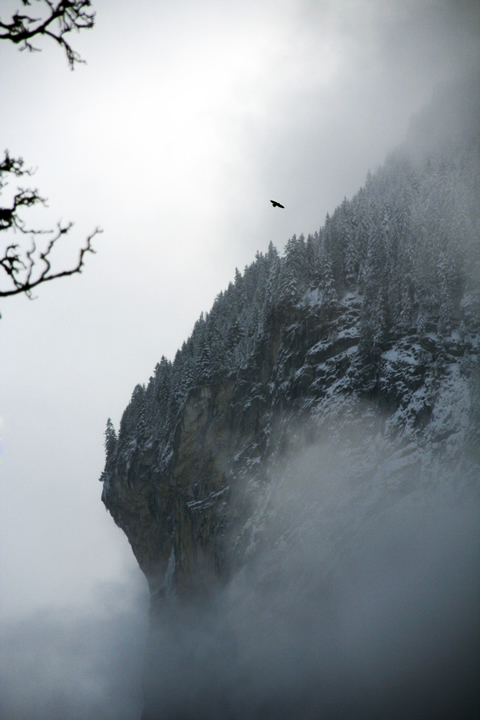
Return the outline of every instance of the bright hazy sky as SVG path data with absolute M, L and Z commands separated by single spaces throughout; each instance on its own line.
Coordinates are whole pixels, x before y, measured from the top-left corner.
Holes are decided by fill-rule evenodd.
M 147 382 L 162 354 L 172 359 L 196 320 L 235 275 L 272 241 L 281 251 L 291 234 L 315 232 L 345 196 L 350 197 L 403 137 L 410 117 L 426 103 L 439 82 L 452 80 L 479 57 L 478 2 L 423 0 L 96 0 L 96 28 L 72 38 L 72 44 L 88 62 L 71 73 L 60 48 L 40 41 L 43 53 L 22 53 L 6 42 L 0 48 L 1 148 L 24 157 L 27 165 L 39 169 L 29 182 L 49 199 L 49 207 L 29 215 L 36 223 L 52 227 L 59 219 L 76 221 L 65 251 L 59 253 L 59 268 L 73 260 L 85 236 L 99 224 L 105 232 L 93 241 L 98 253 L 88 258 L 82 275 L 40 286 L 32 303 L 22 296 L 1 303 L 0 340 L 0 395 L 3 436 L 0 516 L 2 617 L 25 617 L 36 610 L 70 607 L 92 608 L 109 583 L 124 583 L 137 570 L 127 542 L 101 505 L 99 476 L 103 468 L 103 432 L 109 415 L 116 426 L 136 384 Z M 285 211 L 271 208 L 270 198 L 285 204 Z M 2 12 L 17 3 L 1 2 Z

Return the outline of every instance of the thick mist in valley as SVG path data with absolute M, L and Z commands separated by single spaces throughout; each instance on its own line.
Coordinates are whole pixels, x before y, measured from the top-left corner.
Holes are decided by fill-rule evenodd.
M 250 560 L 212 600 L 199 601 L 190 606 L 168 601 L 155 622 L 146 660 L 146 681 L 149 694 L 158 700 L 145 710 L 145 718 L 253 719 L 362 718 L 476 718 L 480 709 L 480 624 L 478 613 L 480 594 L 480 504 L 478 493 L 448 472 L 434 478 L 409 474 L 419 489 L 404 497 L 394 486 L 387 461 L 380 473 L 363 475 L 340 448 L 352 440 L 343 434 L 338 445 L 315 445 L 298 456 L 266 492 L 257 489 L 257 532 Z M 371 445 L 358 444 L 357 451 L 372 451 Z
M 477 718 L 479 710 L 480 634 L 480 502 L 477 491 L 452 472 L 431 478 L 413 477 L 419 489 L 402 499 L 383 472 L 388 472 L 388 460 L 376 475 L 362 472 L 353 460 L 367 445 L 343 434 L 334 443 L 315 445 L 296 456 L 268 488 L 251 487 L 249 501 L 257 506 L 249 562 L 212 596 L 187 604 L 170 597 L 153 621 L 153 631 L 147 643 L 147 590 L 136 578 L 123 585 L 111 584 L 100 591 L 96 613 L 44 612 L 2 627 L 2 717 L 9 720 L 89 720 L 96 718 L 127 720 L 140 717 L 142 675 L 151 700 L 142 717 L 172 720 L 179 718 L 248 720 L 329 719 Z
M 82 610 L 72 607 L 39 610 L 26 618 L 2 620 L 0 624 L 1 642 L 0 672 L 1 676 L 0 713 L 5 720 L 90 720 L 97 718 L 116 720 L 131 720 L 140 716 L 142 704 L 141 689 L 141 678 L 147 628 L 148 602 L 145 584 L 137 573 L 128 577 L 122 582 L 106 582 L 96 588 L 95 606 L 87 606 Z

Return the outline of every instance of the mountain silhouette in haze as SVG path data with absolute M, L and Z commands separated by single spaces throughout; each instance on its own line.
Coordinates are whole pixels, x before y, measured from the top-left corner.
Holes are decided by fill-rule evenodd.
M 208 314 L 202 314 L 172 362 L 162 357 L 147 385 L 137 385 L 117 431 L 108 422 L 102 500 L 129 541 L 149 584 L 151 596 L 151 633 L 145 668 L 145 720 L 161 718 L 265 718 L 477 717 L 480 701 L 478 686 L 479 629 L 478 616 L 478 481 L 480 477 L 480 143 L 479 112 L 467 87 L 444 93 L 414 121 L 406 144 L 397 149 L 350 200 L 345 199 L 315 234 L 290 238 L 281 256 L 273 244 L 221 291 Z M 438 129 L 441 108 L 455 101 L 455 119 Z

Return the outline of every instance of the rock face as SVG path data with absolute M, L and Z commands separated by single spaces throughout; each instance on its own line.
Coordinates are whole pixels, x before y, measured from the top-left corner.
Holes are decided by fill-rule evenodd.
M 480 707 L 476 683 L 468 681 L 478 656 L 477 602 L 472 580 L 478 571 L 471 535 L 450 553 L 470 521 L 463 511 L 457 525 L 442 511 L 425 543 L 424 529 L 431 521 L 428 498 L 437 492 L 459 504 L 463 496 L 478 501 L 480 472 L 480 110 L 477 106 L 459 132 L 422 152 L 433 119 L 431 113 L 417 121 L 413 134 L 414 157 L 404 148 L 396 152 L 350 201 L 345 200 L 315 236 L 291 238 L 281 258 L 272 244 L 219 295 L 208 315 L 202 316 L 172 363 L 163 357 L 147 386 L 137 386 L 117 432 L 108 421 L 102 500 L 127 537 L 151 590 L 152 628 L 146 663 L 144 720 L 191 718 L 375 717 L 396 716 L 401 697 L 405 716 L 425 717 L 440 684 L 445 689 L 438 706 L 447 718 L 456 715 L 461 677 L 468 677 L 460 693 Z M 466 610 L 454 631 L 457 653 L 438 651 L 437 639 L 462 602 Z M 208 601 L 224 603 L 212 633 L 211 615 L 201 613 L 201 628 L 181 608 L 204 607 Z M 430 584 L 414 605 L 403 587 L 422 586 L 425 568 Z M 396 546 L 390 535 L 399 515 L 408 519 Z M 278 658 L 298 657 L 306 672 L 299 674 Z M 392 689 L 379 711 L 375 698 L 379 685 Z M 405 659 L 389 668 L 385 643 Z M 405 549 L 412 548 L 413 564 L 402 566 Z M 316 678 L 332 680 L 319 696 Z M 358 643 L 371 654 L 358 664 Z M 477 78 L 467 98 L 480 97 Z M 419 687 L 418 667 L 431 678 Z M 391 562 L 399 571 L 392 590 Z M 444 572 L 437 547 L 450 563 Z M 379 631 L 373 607 L 384 624 Z M 293 622 L 297 635 L 285 631 Z M 406 696 L 402 682 L 413 688 Z
M 103 501 L 118 525 L 124 530 L 150 586 L 153 604 L 168 596 L 190 597 L 206 593 L 244 561 L 252 546 L 258 497 L 299 448 L 338 434 L 345 423 L 369 429 L 369 442 L 378 436 L 396 453 L 426 470 L 441 458 L 470 478 L 478 464 L 480 284 L 480 135 L 478 78 L 470 78 L 465 87 L 437 100 L 433 111 L 417 119 L 410 135 L 410 148 L 399 149 L 350 201 L 345 200 L 316 235 L 290 239 L 281 258 L 272 244 L 217 298 L 210 313 L 201 317 L 172 364 L 163 357 L 147 386 L 137 386 L 122 419 L 118 436 L 109 420 L 107 427 Z M 431 137 L 442 107 L 450 108 L 454 99 L 461 123 L 433 147 Z
M 272 478 L 300 449 L 329 438 L 332 443 L 341 426 L 362 427 L 369 444 L 370 463 L 379 463 L 374 440 L 383 442 L 384 461 L 395 462 L 395 482 L 411 490 L 413 468 L 421 467 L 426 474 L 447 463 L 465 478 L 478 478 L 478 375 L 478 337 L 472 334 L 461 338 L 457 330 L 442 338 L 428 331 L 421 335 L 414 329 L 398 338 L 393 335 L 384 341 L 373 375 L 360 350 L 362 297 L 350 292 L 339 301 L 336 310 L 327 312 L 309 296 L 304 303 L 277 317 L 250 367 L 217 383 L 192 387 L 176 419 L 160 469 L 154 447 L 134 447 L 127 459 L 120 458 L 105 480 L 104 501 L 119 526 L 125 531 L 138 561 L 149 582 L 153 604 L 174 594 L 186 598 L 209 592 L 241 565 L 251 548 L 255 531 L 251 523 L 256 511 L 248 501 L 254 490 L 266 489 Z

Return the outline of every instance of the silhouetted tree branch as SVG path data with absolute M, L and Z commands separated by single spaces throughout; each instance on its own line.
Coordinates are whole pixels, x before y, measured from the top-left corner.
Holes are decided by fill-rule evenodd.
M 77 263 L 72 269 L 56 272 L 52 270 L 51 255 L 54 247 L 61 237 L 67 235 L 73 224 L 58 224 L 56 230 L 39 230 L 28 228 L 18 213 L 19 209 L 40 204 L 45 205 L 46 201 L 35 190 L 18 188 L 9 207 L 0 207 L 0 232 L 10 230 L 33 236 L 30 250 L 23 249 L 18 242 L 11 242 L 4 247 L 3 255 L 0 259 L 0 266 L 4 272 L 0 279 L 0 298 L 23 293 L 32 299 L 32 289 L 41 284 L 62 277 L 80 273 L 84 264 L 85 253 L 95 253 L 90 241 L 101 231 L 98 227 L 88 236 L 84 245 L 80 250 Z M 24 168 L 22 159 L 11 158 L 7 150 L 4 160 L 0 164 L 0 194 L 7 184 L 5 175 L 12 174 L 17 177 L 33 174 L 30 170 Z M 54 233 L 43 250 L 38 248 L 34 236 Z M 42 263 L 39 268 L 37 263 Z
M 93 28 L 96 13 L 90 10 L 91 4 L 90 0 L 62 0 L 56 3 L 49 0 L 21 0 L 23 7 L 31 7 L 33 2 L 42 3 L 43 17 L 36 17 L 16 11 L 8 22 L 4 22 L 0 17 L 0 40 L 8 40 L 20 46 L 20 50 L 39 51 L 39 48 L 32 46 L 31 39 L 43 36 L 47 36 L 59 44 L 65 51 L 69 65 L 73 70 L 75 63 L 85 62 L 76 51 L 74 51 L 65 36 L 73 30 L 79 31 Z
M 18 187 L 7 206 L 0 206 L 0 231 L 11 231 L 31 235 L 31 247 L 27 251 L 17 242 L 7 241 L 0 252 L 0 266 L 3 271 L 0 275 L 0 298 L 23 293 L 32 299 L 32 290 L 39 285 L 61 277 L 73 275 L 82 271 L 86 253 L 95 253 L 91 241 L 101 231 L 98 227 L 88 236 L 84 245 L 80 250 L 76 265 L 69 270 L 57 271 L 52 270 L 52 252 L 57 242 L 68 234 L 73 224 L 58 223 L 56 230 L 40 230 L 27 227 L 19 211 L 39 204 L 46 205 L 46 201 L 36 189 L 27 189 Z M 7 22 L 0 19 L 0 40 L 7 40 L 20 46 L 20 50 L 39 51 L 31 44 L 31 39 L 43 36 L 51 38 L 65 51 L 70 68 L 74 69 L 76 63 L 84 62 L 77 52 L 73 50 L 65 36 L 73 30 L 91 29 L 94 25 L 95 13 L 90 10 L 91 0 L 64 0 L 54 2 L 50 0 L 19 0 L 24 7 L 31 7 L 35 1 L 42 17 L 36 17 L 16 11 Z M 0 163 L 0 196 L 8 183 L 8 177 L 32 176 L 32 171 L 24 167 L 23 158 L 12 158 L 6 150 L 4 159 Z M 50 239 L 43 248 L 37 247 L 36 236 L 50 234 Z

